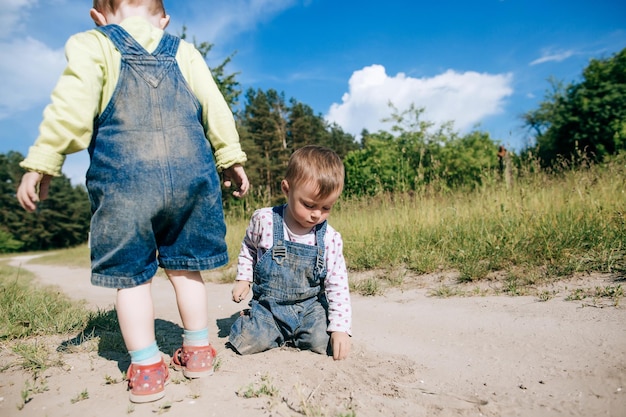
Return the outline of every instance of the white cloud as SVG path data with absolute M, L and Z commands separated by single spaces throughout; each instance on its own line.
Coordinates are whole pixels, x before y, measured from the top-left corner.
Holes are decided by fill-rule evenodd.
M 488 116 L 501 113 L 505 98 L 512 95 L 512 74 L 483 74 L 471 71 L 460 73 L 450 70 L 430 78 L 412 78 L 400 73 L 392 77 L 386 74 L 385 68 L 380 65 L 373 65 L 354 72 L 349 81 L 349 91 L 343 95 L 341 104 L 333 103 L 326 117 L 331 122 L 335 122 L 348 132 L 358 136 L 364 128 L 372 132 L 380 130 L 391 130 L 381 120 L 390 116 L 389 101 L 400 111 L 407 109 L 412 105 L 425 108 L 422 120 L 433 122 L 438 125 L 453 120 L 455 129 L 464 130 L 473 126 Z
M 0 39 L 4 39 L 17 30 L 24 16 L 29 8 L 37 2 L 36 0 L 3 0 L 1 5 L 2 9 L 2 13 L 0 13 Z
M 189 34 L 193 34 L 200 40 L 206 39 L 213 43 L 223 43 L 220 39 L 226 40 L 238 34 L 254 29 L 258 24 L 269 20 L 281 12 L 299 3 L 300 0 L 217 0 L 210 3 L 210 13 L 206 11 L 206 4 L 202 2 L 196 2 L 195 11 L 196 20 L 186 24 Z M 303 1 L 305 6 L 310 2 Z
M 10 43 L 0 43 L 0 79 L 11 81 L 3 84 L 3 90 L 0 96 L 0 119 L 8 117 L 16 112 L 22 111 L 47 101 L 52 90 L 65 65 L 64 49 L 52 50 L 40 41 L 30 38 L 25 39 L 18 39 Z M 15 65 L 16 61 L 20 65 Z
M 46 45 L 49 41 L 18 36 L 25 29 L 24 25 L 29 21 L 29 13 L 41 12 L 37 6 L 41 0 L 1 0 L 2 8 L 0 15 L 0 79 L 4 80 L 0 102 L 0 119 L 6 118 L 13 114 L 47 102 L 50 94 L 65 65 L 63 48 L 55 50 Z M 296 5 L 307 6 L 311 0 L 214 0 L 208 13 L 206 3 L 197 1 L 190 2 L 189 7 L 194 20 L 187 25 L 188 33 L 203 41 L 208 40 L 217 44 L 216 39 L 229 39 L 237 34 L 254 29 L 258 24 L 269 20 L 285 10 Z M 69 11 L 76 10 L 76 3 L 58 0 L 54 0 L 44 5 L 50 7 L 62 7 Z M 88 5 L 84 12 L 84 19 L 88 19 Z M 16 67 L 15 62 L 21 62 Z M 181 21 L 177 24 L 186 24 Z
M 560 62 L 576 54 L 571 50 L 566 50 L 568 51 L 563 51 L 556 53 L 545 51 L 544 52 L 541 57 L 531 62 L 532 63 L 528 64 L 532 66 L 548 62 Z

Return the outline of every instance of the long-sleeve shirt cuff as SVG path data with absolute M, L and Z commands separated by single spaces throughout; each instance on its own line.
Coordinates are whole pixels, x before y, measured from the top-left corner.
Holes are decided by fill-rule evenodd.
M 246 154 L 242 150 L 239 143 L 233 144 L 215 151 L 216 166 L 219 171 L 228 168 L 237 163 L 242 164 L 247 160 Z
M 27 158 L 20 163 L 21 167 L 29 171 L 35 171 L 58 177 L 62 175 L 61 168 L 65 160 L 66 156 L 40 146 L 30 146 Z
M 346 326 L 329 324 L 327 328 L 327 332 L 334 332 L 338 331 L 339 332 L 343 332 L 347 333 L 351 338 L 352 336 L 352 331 L 350 327 L 351 326 Z

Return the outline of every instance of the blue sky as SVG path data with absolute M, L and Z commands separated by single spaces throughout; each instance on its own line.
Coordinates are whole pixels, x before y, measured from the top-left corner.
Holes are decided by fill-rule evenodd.
M 239 73 L 237 78 L 244 89 L 273 89 L 310 106 L 317 112 L 356 136 L 364 127 L 373 132 L 390 129 L 390 125 L 380 120 L 390 115 L 389 102 L 402 111 L 412 104 L 426 109 L 424 119 L 438 124 L 453 120 L 455 130 L 465 133 L 475 128 L 489 132 L 492 138 L 516 150 L 528 145 L 528 135 L 521 126 L 520 115 L 537 107 L 549 86 L 549 76 L 565 82 L 578 81 L 590 58 L 607 58 L 626 47 L 626 2 L 615 0 L 522 0 L 428 1 L 389 0 L 385 1 L 314 0 L 164 0 L 172 20 L 168 30 L 177 35 L 186 25 L 188 36 L 215 44 L 208 58 L 210 66 L 236 52 L 226 71 Z M 42 113 L 54 85 L 64 66 L 63 46 L 69 35 L 94 27 L 88 13 L 91 0 L 3 0 L 0 22 L 0 153 L 15 150 L 25 154 L 36 137 Z M 86 152 L 68 157 L 63 171 L 75 182 L 81 182 L 87 163 Z

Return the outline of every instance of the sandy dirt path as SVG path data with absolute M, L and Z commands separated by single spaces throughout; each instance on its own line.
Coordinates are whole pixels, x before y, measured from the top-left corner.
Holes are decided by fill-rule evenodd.
M 442 298 L 431 297 L 427 288 L 394 289 L 375 297 L 353 296 L 354 324 L 353 352 L 348 360 L 339 362 L 312 353 L 281 349 L 250 356 L 238 356 L 225 347 L 230 324 L 242 306 L 230 301 L 230 285 L 208 283 L 212 341 L 218 351 L 219 369 L 207 379 L 188 381 L 178 372 L 172 372 L 172 380 L 165 399 L 152 404 L 130 405 L 120 373 L 128 364 L 128 357 L 114 357 L 98 349 L 77 349 L 69 353 L 59 353 L 63 366 L 49 369 L 35 382 L 15 364 L 18 357 L 5 349 L 0 355 L 0 416 L 151 416 L 166 412 L 173 416 L 359 416 L 538 416 L 626 417 L 626 308 L 602 303 L 589 304 L 582 301 L 565 301 L 566 291 L 561 291 L 548 301 L 539 302 L 536 297 L 483 296 Z M 37 265 L 25 258 L 15 258 L 12 263 L 35 273 L 41 284 L 54 286 L 76 300 L 85 300 L 91 308 L 109 309 L 113 307 L 115 291 L 94 287 L 89 283 L 89 270 Z M 182 332 L 172 289 L 166 279 L 157 277 L 153 284 L 158 334 L 175 346 Z M 603 276 L 572 281 L 569 285 L 619 285 L 618 277 Z M 17 406 L 27 384 L 41 388 L 20 411 Z M 257 392 L 261 387 L 273 388 L 274 394 L 245 399 L 243 391 Z M 44 341 L 62 346 L 68 339 L 59 337 Z M 90 398 L 78 400 L 84 390 Z

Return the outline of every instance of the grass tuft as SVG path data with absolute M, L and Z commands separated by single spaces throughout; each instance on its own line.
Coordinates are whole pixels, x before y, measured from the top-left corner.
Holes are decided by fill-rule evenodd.
M 42 289 L 32 285 L 32 275 L 20 269 L 0 264 L 0 341 L 20 339 L 37 336 L 68 333 L 81 328 L 86 324 L 89 313 L 83 305 L 70 300 L 65 295 L 51 289 Z
M 268 375 L 263 375 L 260 382 L 256 383 L 252 383 L 245 387 L 240 389 L 237 393 L 239 397 L 248 398 L 257 398 L 266 396 L 269 397 L 276 397 L 278 394 L 278 389 L 273 386 L 270 379 Z

